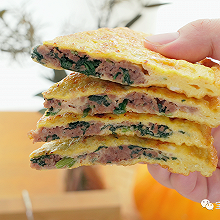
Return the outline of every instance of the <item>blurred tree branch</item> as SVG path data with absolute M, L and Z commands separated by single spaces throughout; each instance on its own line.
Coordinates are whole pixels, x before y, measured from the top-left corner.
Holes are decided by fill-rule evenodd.
M 150 3 L 153 1 L 148 0 L 146 4 L 146 0 L 103 0 L 98 5 L 98 1 L 95 1 L 95 6 L 92 2 L 92 0 L 87 0 L 87 4 L 88 4 L 90 9 L 91 9 L 92 14 L 95 16 L 94 10 L 98 12 L 97 23 L 97 28 L 108 27 L 110 27 L 110 20 L 112 19 L 113 9 L 121 3 L 126 1 L 127 5 L 132 5 L 132 3 L 138 5 L 139 5 L 139 10 L 135 16 L 129 19 L 131 20 L 127 21 L 118 21 L 118 22 L 115 26 L 115 27 L 122 26 L 119 24 L 124 23 L 125 28 L 126 27 L 129 27 L 139 20 L 139 19 L 142 15 L 141 11 L 142 11 L 143 8 L 151 8 L 165 5 L 171 3 L 159 3 L 161 2 L 155 3 Z M 97 8 L 96 9 L 96 10 L 93 9 Z
M 31 49 L 36 43 L 41 41 L 40 37 L 35 33 L 38 28 L 34 23 L 32 19 L 31 15 L 26 12 L 25 11 L 23 7 L 19 10 L 20 9 L 7 10 L 5 9 L 0 11 L 0 27 L 1 31 L 0 36 L 0 51 L 9 53 L 12 57 L 14 59 L 16 59 L 18 55 L 30 54 L 31 50 Z
M 98 16 L 97 27 L 99 28 L 104 27 L 108 27 L 112 12 L 113 8 L 118 4 L 122 2 L 126 1 L 128 0 L 105 0 L 103 5 L 102 5 L 100 10 L 101 12 L 99 18 Z

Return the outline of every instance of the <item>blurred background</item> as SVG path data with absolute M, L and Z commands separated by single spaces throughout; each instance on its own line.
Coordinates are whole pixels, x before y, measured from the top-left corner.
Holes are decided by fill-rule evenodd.
M 67 205 L 64 201 L 75 200 L 65 197 L 62 192 L 89 191 L 87 195 L 77 194 L 79 200 L 88 201 L 93 198 L 98 198 L 88 203 L 90 204 L 97 200 L 96 211 L 100 215 L 95 219 L 104 219 L 106 213 L 115 213 L 110 219 L 171 219 L 167 208 L 167 216 L 159 217 L 158 213 L 163 205 L 163 200 L 154 203 L 150 200 L 146 201 L 142 198 L 154 198 L 151 192 L 153 186 L 158 196 L 160 186 L 149 176 L 145 165 L 140 165 L 129 167 L 116 167 L 112 166 L 90 169 L 80 169 L 76 171 L 53 171 L 41 172 L 30 169 L 28 155 L 41 145 L 31 143 L 26 135 L 29 130 L 35 129 L 37 120 L 42 116 L 39 112 L 43 107 L 43 100 L 41 96 L 41 92 L 48 89 L 52 84 L 60 79 L 55 71 L 46 68 L 32 61 L 30 57 L 31 48 L 45 40 L 49 40 L 61 35 L 96 29 L 102 27 L 112 27 L 125 26 L 132 29 L 152 34 L 174 32 L 184 25 L 194 20 L 205 18 L 219 18 L 220 1 L 212 0 L 134 0 L 53 0 L 36 1 L 32 0 L 0 0 L 0 139 L 0 219 L 11 219 L 6 216 L 12 216 L 11 220 L 20 213 L 21 219 L 25 219 L 24 214 L 25 206 L 22 197 L 22 190 L 27 190 L 34 201 L 33 209 L 47 213 L 38 203 L 42 199 L 49 202 L 58 200 L 47 210 L 52 210 L 55 214 L 56 206 L 62 196 L 64 206 L 61 212 L 67 207 L 71 210 L 90 210 L 89 215 L 78 219 L 93 219 L 90 206 L 84 208 Z M 165 191 L 169 194 L 170 202 L 178 198 L 182 207 L 184 203 L 187 211 L 191 207 L 195 207 L 194 217 L 198 215 L 195 213 L 205 211 L 199 205 L 185 199 L 171 191 Z M 139 178 L 141 176 L 150 179 L 143 187 L 150 187 L 146 192 L 140 192 L 140 187 L 136 181 L 147 181 Z M 189 212 L 184 212 L 180 219 L 198 219 L 189 217 Z M 42 216 L 38 219 L 62 219 L 57 214 L 51 218 Z M 107 202 L 104 210 L 102 206 L 104 197 Z M 143 214 L 143 209 L 149 213 L 151 209 L 151 215 Z M 96 190 L 96 194 L 89 194 L 91 190 Z M 203 213 L 200 219 L 205 219 Z M 69 72 L 62 72 L 63 76 Z

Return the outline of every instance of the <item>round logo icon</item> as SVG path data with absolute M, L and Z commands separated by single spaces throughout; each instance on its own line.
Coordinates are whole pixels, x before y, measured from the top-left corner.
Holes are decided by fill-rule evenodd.
M 201 202 L 202 207 L 207 209 L 208 210 L 213 210 L 214 206 L 208 199 L 203 199 Z

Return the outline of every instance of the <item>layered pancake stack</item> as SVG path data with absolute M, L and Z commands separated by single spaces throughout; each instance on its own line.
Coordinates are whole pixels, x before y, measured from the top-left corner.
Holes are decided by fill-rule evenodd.
M 65 69 L 74 71 L 61 81 L 56 83 L 43 93 L 45 100 L 44 105 L 47 110 L 38 122 L 36 130 L 30 131 L 29 136 L 35 142 L 45 142 L 42 147 L 36 150 L 30 155 L 31 167 L 38 169 L 71 168 L 99 164 L 131 165 L 140 162 L 152 164 L 158 164 L 168 169 L 172 172 L 187 175 L 191 172 L 198 171 L 205 176 L 211 176 L 216 168 L 218 159 L 211 134 L 211 128 L 216 127 L 220 124 L 220 92 L 219 69 L 218 65 L 207 59 L 195 64 L 182 60 L 169 59 L 159 54 L 146 49 L 143 44 L 146 34 L 125 28 L 103 28 L 93 31 L 82 32 L 66 36 L 58 37 L 51 41 L 47 41 L 33 49 L 32 56 L 33 60 L 47 67 L 55 69 Z

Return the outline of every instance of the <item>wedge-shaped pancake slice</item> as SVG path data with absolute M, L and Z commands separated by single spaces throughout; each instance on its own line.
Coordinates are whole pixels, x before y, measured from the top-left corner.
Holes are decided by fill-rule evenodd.
M 220 96 L 219 68 L 215 66 L 212 68 L 197 64 L 193 64 L 183 60 L 179 60 L 169 59 L 155 52 L 150 51 L 144 47 L 144 40 L 147 34 L 131 30 L 127 28 L 116 28 L 112 29 L 106 28 L 96 30 L 77 33 L 70 35 L 55 38 L 54 40 L 46 41 L 41 46 L 37 46 L 33 49 L 32 56 L 33 60 L 48 67 L 55 69 L 67 69 L 82 73 L 86 75 L 95 77 L 120 83 L 127 85 L 145 87 L 153 86 L 166 87 L 170 90 L 175 91 L 179 93 L 183 93 L 189 97 L 203 98 L 205 95 L 214 96 Z
M 179 145 L 184 143 L 189 146 L 194 145 L 199 147 L 206 148 L 212 145 L 211 129 L 207 126 L 194 123 L 186 120 L 176 119 L 170 119 L 166 117 L 147 114 L 129 113 L 121 114 L 120 116 L 112 114 L 107 114 L 83 117 L 80 115 L 76 115 L 72 113 L 64 113 L 66 114 L 54 116 L 43 116 L 38 122 L 36 130 L 29 133 L 30 138 L 34 140 L 34 142 L 48 142 L 55 139 L 71 138 L 75 138 L 83 136 L 103 135 L 107 135 L 111 134 L 116 135 L 123 135 L 132 136 L 136 135 L 141 137 L 150 138 L 175 143 Z
M 120 114 L 127 112 L 148 113 L 162 115 L 169 117 L 183 118 L 213 127 L 220 125 L 220 101 L 219 97 L 213 97 L 211 98 L 207 96 L 202 99 L 189 98 L 184 95 L 173 92 L 165 88 L 152 87 L 148 88 L 133 87 L 88 77 L 82 74 L 74 72 L 69 75 L 59 82 L 51 86 L 48 90 L 43 93 L 45 100 L 44 104 L 45 108 L 48 108 L 47 115 L 56 115 L 57 113 L 61 114 L 65 112 L 73 112 L 76 114 L 90 115 L 107 113 Z
M 101 164 L 133 165 L 139 162 L 143 162 L 151 164 L 158 164 L 168 169 L 172 172 L 187 175 L 191 172 L 198 171 L 205 176 L 211 176 L 213 171 L 216 169 L 217 161 L 216 151 L 213 147 L 207 148 L 198 148 L 194 146 L 189 147 L 185 145 L 178 146 L 174 144 L 147 139 L 143 138 L 122 136 L 116 137 L 113 135 L 108 136 L 96 136 L 83 138 L 60 140 L 56 140 L 45 144 L 40 148 L 36 150 L 30 155 L 31 167 L 37 169 L 75 168 L 83 165 L 87 166 Z

